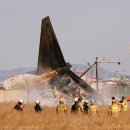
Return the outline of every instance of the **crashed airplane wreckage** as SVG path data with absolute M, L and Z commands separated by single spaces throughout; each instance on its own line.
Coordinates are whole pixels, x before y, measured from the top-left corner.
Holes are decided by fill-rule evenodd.
M 85 82 L 83 80 L 70 70 L 71 66 L 69 63 L 66 63 L 62 53 L 59 45 L 55 34 L 51 23 L 49 17 L 47 17 L 42 20 L 41 34 L 40 43 L 39 55 L 38 64 L 37 70 L 38 74 L 42 74 L 47 73 L 53 70 L 53 71 L 56 70 L 57 74 L 56 76 L 49 80 L 49 84 L 56 85 L 60 91 L 62 91 L 67 94 L 71 93 L 70 92 L 74 93 L 73 92 L 75 88 L 66 89 L 64 88 L 63 87 L 69 84 L 71 85 L 69 86 L 75 85 L 73 84 L 78 85 L 90 95 L 91 97 L 96 99 L 97 100 L 102 101 L 102 99 L 100 95 L 89 85 Z
M 26 84 L 24 87 L 27 89 L 31 89 L 33 87 L 31 86 L 36 87 L 43 86 L 43 89 L 47 80 L 47 84 L 49 84 L 50 88 L 56 86 L 59 91 L 65 93 L 63 94 L 69 95 L 69 93 L 72 93 L 73 94 L 77 88 L 77 86 L 79 86 L 86 92 L 89 97 L 93 98 L 101 102 L 103 102 L 101 96 L 89 85 L 85 82 L 83 80 L 70 70 L 71 66 L 69 63 L 66 63 L 62 53 L 55 34 L 51 23 L 49 17 L 47 17 L 42 20 L 41 34 L 40 41 L 39 53 L 37 71 L 37 75 L 31 74 L 27 74 L 21 75 L 22 79 L 21 84 L 17 82 L 19 82 L 18 78 L 20 77 L 16 76 L 11 79 L 12 84 L 15 79 L 15 83 L 12 85 L 11 83 L 11 86 L 7 87 L 7 84 L 6 79 L 3 85 L 4 90 L 5 89 L 10 89 L 15 88 L 15 89 L 20 86 L 23 88 L 23 81 L 25 85 Z M 31 85 L 29 82 L 31 79 Z M 65 87 L 68 86 L 70 87 Z

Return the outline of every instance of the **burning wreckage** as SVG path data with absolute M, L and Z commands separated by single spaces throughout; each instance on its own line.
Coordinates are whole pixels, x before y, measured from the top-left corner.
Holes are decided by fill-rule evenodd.
M 16 89 L 14 90 L 22 89 L 26 88 L 24 89 L 30 90 L 36 88 L 42 88 L 44 89 L 46 85 L 49 86 L 50 89 L 54 88 L 54 86 L 56 86 L 58 91 L 65 94 L 65 95 L 74 94 L 77 88 L 77 86 L 79 86 L 85 91 L 85 95 L 95 99 L 101 102 L 102 102 L 102 100 L 101 95 L 100 95 L 89 85 L 85 82 L 73 72 L 70 70 L 71 66 L 69 63 L 66 63 L 59 45 L 55 34 L 51 23 L 49 17 L 47 17 L 42 20 L 41 34 L 40 41 L 39 53 L 37 70 L 36 74 L 25 74 L 13 77 L 8 80 L 5 80 L 3 83 L 3 88 L 6 90 L 11 90 Z

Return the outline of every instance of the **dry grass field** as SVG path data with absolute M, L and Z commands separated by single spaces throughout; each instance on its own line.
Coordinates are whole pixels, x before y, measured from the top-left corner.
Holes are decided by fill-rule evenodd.
M 118 119 L 108 117 L 108 107 L 100 106 L 99 116 L 97 117 L 92 118 L 87 116 L 88 115 L 77 115 L 75 116 L 70 114 L 70 110 L 68 107 L 68 113 L 65 115 L 57 115 L 55 111 L 55 107 L 44 107 L 44 109 L 40 114 L 34 112 L 33 107 L 36 104 L 25 105 L 25 108 L 23 112 L 18 112 L 12 109 L 14 108 L 15 103 L 7 103 L 5 104 L 0 104 L 0 130 L 130 130 L 130 110 L 125 114 L 121 114 Z

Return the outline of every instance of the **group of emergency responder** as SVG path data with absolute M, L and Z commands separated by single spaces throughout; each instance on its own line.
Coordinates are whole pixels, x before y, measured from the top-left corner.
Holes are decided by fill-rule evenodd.
M 98 114 L 98 107 L 95 103 L 94 99 L 91 99 L 90 101 L 90 105 L 88 105 L 88 100 L 87 99 L 85 100 L 84 101 L 82 97 L 77 98 L 79 97 L 77 97 L 74 99 L 74 103 L 71 107 L 71 113 L 75 115 L 78 114 L 89 114 L 91 117 L 91 115 L 95 115 Z M 59 103 L 56 109 L 57 113 L 59 114 L 60 113 L 64 113 L 62 112 L 66 113 L 67 112 L 67 108 L 64 103 L 64 99 L 62 97 L 59 99 Z
M 77 114 L 81 113 L 84 114 L 88 114 L 90 116 L 99 115 L 99 108 L 97 104 L 96 104 L 94 99 L 90 99 L 90 104 L 87 99 L 83 100 L 85 99 L 82 99 L 82 97 L 78 97 L 80 98 L 75 98 L 74 101 L 75 101 L 71 108 L 71 113 L 73 114 Z M 112 97 L 111 105 L 109 106 L 108 111 L 108 115 L 111 117 L 117 117 L 122 113 L 126 112 L 128 109 L 128 104 L 127 100 L 125 96 L 124 95 L 120 101 L 119 101 L 114 97 Z M 62 98 L 60 98 L 59 102 L 59 106 L 58 104 L 56 111 L 57 109 L 57 113 L 63 112 L 66 113 L 67 111 L 67 109 L 64 103 L 64 99 Z
M 24 109 L 24 107 L 23 100 L 20 99 L 16 105 L 15 104 L 14 109 L 16 109 L 18 111 L 23 111 Z M 41 106 L 40 105 L 40 101 L 39 100 L 35 100 L 37 101 L 34 103 L 36 103 L 34 107 L 35 112 L 41 112 L 42 110 Z
M 71 113 L 75 115 L 78 114 L 89 114 L 87 115 L 92 116 L 97 115 L 98 117 L 99 112 L 99 108 L 97 104 L 96 104 L 94 99 L 90 99 L 90 101 L 89 103 L 87 99 L 83 99 L 82 97 L 77 97 L 74 99 L 74 103 L 71 107 Z M 119 114 L 123 112 L 126 112 L 128 109 L 128 105 L 127 100 L 125 96 L 124 95 L 120 101 L 119 101 L 114 97 L 112 97 L 112 102 L 110 103 L 112 103 L 109 107 L 108 111 L 108 115 L 112 117 L 118 117 Z M 65 100 L 62 95 L 59 99 L 59 104 L 57 105 L 56 110 L 57 114 L 63 113 L 66 114 L 68 110 L 68 109 L 65 104 Z M 16 105 L 13 107 L 18 111 L 23 111 L 24 109 L 23 101 L 20 99 Z M 34 107 L 35 112 L 41 112 L 42 110 L 41 105 L 40 107 L 40 102 L 38 99 L 35 103 L 37 104 Z
M 127 100 L 125 96 L 122 96 L 122 98 L 119 102 L 115 97 L 112 97 L 112 105 L 109 106 L 109 111 L 108 112 L 109 116 L 117 117 L 122 113 L 123 113 L 127 112 L 128 108 L 128 104 Z

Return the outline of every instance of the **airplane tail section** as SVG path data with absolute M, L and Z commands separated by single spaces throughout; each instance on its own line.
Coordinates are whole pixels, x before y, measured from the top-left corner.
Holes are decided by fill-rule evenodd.
M 79 77 L 73 73 L 70 69 L 71 65 L 70 64 L 65 62 L 64 58 L 59 45 L 57 39 L 50 21 L 49 17 L 47 17 L 43 19 L 42 22 L 41 32 L 40 43 L 39 53 L 37 70 L 38 74 L 43 74 L 43 76 L 43 80 L 47 78 L 50 78 L 49 83 L 54 85 L 55 83 L 57 87 L 58 86 L 59 86 L 59 90 L 62 91 L 63 91 L 63 86 L 67 83 L 71 82 L 72 81 L 67 79 L 72 79 L 75 84 L 77 84 L 88 93 L 93 97 L 101 101 L 101 95 L 100 95 L 90 86 L 86 83 Z M 52 72 L 56 71 L 56 75 L 52 75 L 54 74 L 50 72 L 52 71 Z M 46 75 L 44 75 L 45 73 L 49 73 Z M 50 77 L 52 76 L 53 78 Z
M 55 33 L 51 24 L 50 19 L 51 18 L 47 17 L 42 20 L 41 34 L 40 41 L 39 53 L 38 62 L 37 70 L 38 74 L 46 73 L 52 70 L 66 66 L 66 64 L 62 53 L 56 37 Z

